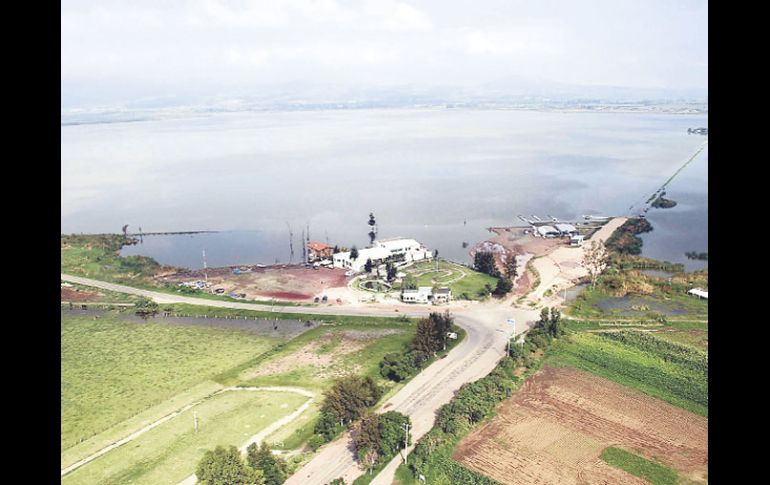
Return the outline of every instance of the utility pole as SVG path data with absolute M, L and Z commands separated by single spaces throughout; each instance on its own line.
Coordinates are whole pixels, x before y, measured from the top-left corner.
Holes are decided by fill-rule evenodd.
M 407 457 L 408 433 L 409 425 L 408 423 L 404 423 L 405 429 L 405 434 L 404 455 L 404 464 L 407 464 Z
M 202 251 L 203 262 L 204 276 L 204 278 L 206 283 L 208 283 L 207 276 L 207 266 L 205 250 L 204 248 Z

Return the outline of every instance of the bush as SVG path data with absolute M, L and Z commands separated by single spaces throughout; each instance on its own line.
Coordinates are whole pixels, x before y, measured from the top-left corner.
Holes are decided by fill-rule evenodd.
M 320 447 L 328 441 L 324 436 L 317 434 L 313 434 L 308 441 L 308 445 L 313 452 L 317 451 Z

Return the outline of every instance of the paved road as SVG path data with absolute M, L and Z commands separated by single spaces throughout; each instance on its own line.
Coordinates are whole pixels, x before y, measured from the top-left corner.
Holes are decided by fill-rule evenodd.
M 451 400 L 455 392 L 462 384 L 481 378 L 492 370 L 503 353 L 507 339 L 513 329 L 505 322 L 509 317 L 517 320 L 516 333 L 521 333 L 538 318 L 539 314 L 536 310 L 515 309 L 501 305 L 476 304 L 450 307 L 456 318 L 456 322 L 467 332 L 466 338 L 444 358 L 434 363 L 414 378 L 380 408 L 381 411 L 396 410 L 409 416 L 414 424 L 411 433 L 415 442 L 432 428 L 437 409 Z M 356 463 L 350 447 L 350 437 L 346 434 L 343 438 L 327 445 L 306 465 L 289 478 L 286 484 L 321 485 L 341 476 L 349 483 L 364 472 Z M 61 280 L 98 288 L 148 297 L 159 303 L 183 303 L 207 306 L 270 311 L 272 306 L 226 301 L 210 300 L 147 290 L 65 274 L 61 274 Z M 360 307 L 316 307 L 274 306 L 273 311 L 291 313 L 393 316 L 397 315 L 424 316 L 436 308 L 399 305 L 368 305 Z M 376 479 L 378 483 L 389 483 L 402 457 L 395 458 Z M 393 311 L 399 307 L 399 314 Z
M 384 403 L 379 412 L 394 410 L 410 416 L 413 426 L 411 430 L 414 443 L 430 430 L 434 424 L 436 411 L 451 400 L 455 393 L 464 383 L 474 381 L 488 374 L 504 354 L 507 339 L 513 329 L 505 322 L 509 317 L 517 320 L 516 335 L 526 330 L 524 322 L 532 325 L 539 316 L 539 311 L 485 306 L 477 309 L 471 314 L 456 314 L 456 323 L 467 331 L 467 337 L 444 358 L 434 363 L 415 377 L 393 397 Z M 366 472 L 355 463 L 350 437 L 347 433 L 341 438 L 327 445 L 307 464 L 286 481 L 286 485 L 323 485 L 341 476 L 347 484 Z M 395 471 L 403 458 L 397 455 L 371 483 L 392 484 Z

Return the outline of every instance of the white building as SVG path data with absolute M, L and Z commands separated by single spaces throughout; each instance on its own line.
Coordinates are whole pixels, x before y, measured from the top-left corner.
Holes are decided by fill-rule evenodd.
M 574 235 L 578 233 L 576 227 L 570 224 L 563 223 L 559 223 L 554 226 L 562 235 Z
M 367 260 L 371 259 L 373 265 L 376 266 L 383 264 L 386 259 L 391 256 L 391 252 L 384 248 L 378 247 L 358 249 L 358 256 L 354 261 L 350 257 L 350 251 L 333 254 L 333 266 L 339 268 L 350 269 L 356 272 L 362 272 Z
M 333 254 L 333 267 L 348 269 L 358 272 L 362 271 L 368 258 L 372 260 L 373 265 L 378 266 L 385 263 L 389 258 L 393 260 L 409 262 L 432 258 L 432 253 L 423 245 L 413 239 L 401 238 L 388 239 L 375 241 L 373 247 L 358 250 L 359 255 L 357 259 L 351 261 L 350 252 L 342 252 Z
M 428 250 L 426 246 L 413 239 L 407 238 L 392 238 L 375 241 L 373 246 L 387 249 L 393 256 L 404 255 L 404 261 L 409 262 L 432 258 L 432 252 Z
M 546 225 L 537 227 L 538 234 L 542 237 L 550 238 L 559 236 L 561 233 L 557 229 L 552 226 Z
M 433 287 L 427 286 L 425 287 L 419 287 L 416 289 L 402 289 L 401 297 L 403 302 L 414 303 L 427 303 L 431 302 L 436 303 L 446 303 L 450 301 L 451 297 L 451 289 L 446 287 L 438 288 L 436 289 L 435 294 Z

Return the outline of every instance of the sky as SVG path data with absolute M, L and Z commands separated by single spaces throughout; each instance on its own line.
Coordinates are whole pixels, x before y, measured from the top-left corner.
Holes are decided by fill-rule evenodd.
M 475 87 L 524 80 L 531 84 L 554 82 L 568 84 L 674 89 L 708 89 L 708 1 L 684 0 L 476 0 L 472 1 L 324 0 L 175 0 L 87 1 L 63 0 L 61 4 L 61 65 L 62 107 L 177 94 L 196 96 L 257 93 L 268 86 L 298 86 L 313 82 L 368 87 L 411 85 L 424 87 L 459 86 Z

